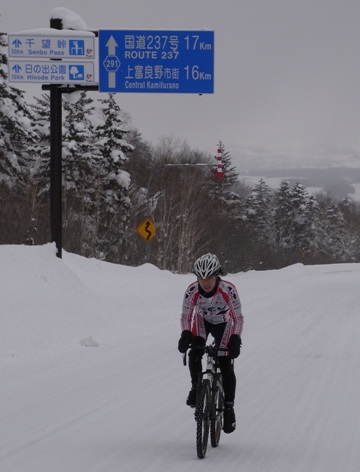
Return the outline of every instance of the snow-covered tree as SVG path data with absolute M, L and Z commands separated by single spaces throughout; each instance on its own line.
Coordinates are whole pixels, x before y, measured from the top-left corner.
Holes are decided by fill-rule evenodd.
M 329 262 L 338 261 L 344 262 L 348 260 L 349 251 L 346 244 L 347 240 L 346 225 L 344 216 L 337 202 L 331 201 L 323 214 L 323 218 L 322 222 L 324 228 L 322 246 L 322 251 L 328 258 Z
M 235 167 L 232 162 L 232 158 L 230 152 L 226 150 L 225 145 L 222 141 L 219 141 L 217 148 L 221 150 L 222 158 L 222 165 L 224 176 L 222 180 L 222 184 L 225 189 L 231 189 L 234 185 L 234 184 L 238 182 L 238 177 L 239 175 Z
M 272 191 L 265 181 L 262 179 L 255 186 L 245 201 L 245 207 L 242 218 L 245 229 L 246 240 L 243 235 L 242 247 L 246 254 L 246 259 L 248 267 L 257 268 L 268 268 L 271 263 L 273 255 L 273 241 L 274 237 L 273 232 Z
M 293 211 L 291 199 L 291 187 L 289 182 L 284 180 L 281 184 L 279 188 L 275 193 L 274 198 L 274 221 L 275 241 L 278 247 L 282 249 L 290 248 L 291 244 L 292 223 L 293 215 Z
M 93 143 L 94 135 L 94 128 L 91 117 L 94 111 L 94 101 L 89 97 L 85 91 L 80 91 L 69 95 L 68 99 L 63 100 L 64 111 L 63 130 L 63 179 L 65 190 L 75 189 L 82 194 L 86 186 L 86 192 L 85 199 L 91 201 L 90 194 L 93 193 L 93 174 L 96 167 L 95 163 L 99 156 Z
M 212 200 L 211 209 L 211 213 L 217 221 L 216 230 L 211 230 L 212 238 L 212 246 L 225 265 L 230 268 L 233 266 L 233 262 L 237 257 L 239 246 L 239 221 L 239 215 L 243 215 L 244 200 L 243 189 L 238 180 L 238 173 L 232 163 L 232 158 L 230 152 L 226 150 L 224 143 L 220 140 L 217 146 L 218 152 L 213 158 L 216 159 L 215 170 L 210 174 L 211 189 L 209 194 Z M 217 160 L 219 151 L 221 152 L 222 162 L 223 177 L 220 181 L 216 177 Z M 233 253 L 229 254 L 229 247 L 233 248 Z M 226 246 L 222 243 L 226 240 Z
M 282 256 L 288 263 L 300 260 L 304 262 L 306 256 L 318 250 L 321 237 L 319 232 L 320 228 L 318 218 L 319 209 L 315 198 L 309 195 L 306 189 L 302 184 L 298 183 L 291 187 L 288 181 L 283 181 L 280 186 L 274 197 L 274 215 L 275 241 L 279 251 Z
M 292 220 L 291 245 L 292 249 L 300 254 L 301 258 L 304 251 L 308 251 L 310 246 L 311 231 L 312 225 L 312 213 L 310 212 L 309 199 L 309 195 L 305 187 L 301 184 L 297 182 L 292 189 L 291 194 Z
M 92 255 L 92 243 L 94 230 L 93 225 L 94 204 L 96 196 L 96 173 L 100 158 L 98 151 L 93 142 L 94 136 L 94 126 L 92 120 L 94 108 L 94 102 L 84 90 L 64 96 L 63 103 L 63 144 L 62 148 L 63 176 L 63 216 L 64 244 L 68 250 L 77 251 L 85 255 Z
M 0 33 L 0 182 L 4 182 L 11 186 L 22 180 L 26 175 L 30 167 L 29 158 L 27 151 L 27 147 L 33 138 L 31 127 L 31 115 L 27 104 L 24 98 L 24 92 L 14 87 L 9 86 L 7 79 L 8 76 L 6 48 L 7 44 L 4 33 Z
M 221 140 L 218 144 L 218 149 L 221 150 L 222 158 L 222 167 L 224 175 L 221 180 L 215 180 L 215 187 L 213 191 L 213 196 L 214 200 L 218 205 L 221 212 L 226 214 L 228 217 L 236 215 L 241 211 L 240 208 L 241 199 L 239 193 L 237 192 L 238 186 L 238 174 L 235 167 L 233 166 L 230 152 L 225 149 L 224 143 Z
M 122 120 L 121 108 L 115 103 L 114 94 L 108 94 L 108 98 L 100 99 L 100 106 L 101 122 L 96 127 L 94 131 L 94 141 L 101 159 L 101 164 L 97 170 L 98 176 L 102 178 L 103 199 L 103 203 L 108 213 L 113 214 L 117 212 L 120 200 L 123 204 L 127 203 L 127 191 L 130 183 L 129 174 L 122 169 L 128 158 L 127 153 L 133 151 L 133 146 L 126 141 L 125 137 L 128 131 Z
M 259 183 L 255 185 L 251 193 L 247 198 L 245 204 L 245 215 L 247 220 L 250 224 L 254 232 L 261 241 L 270 242 L 273 238 L 273 223 L 272 200 L 272 193 L 270 188 L 266 182 L 262 179 L 260 179 Z
M 129 196 L 131 181 L 130 175 L 123 168 L 128 159 L 128 154 L 134 150 L 133 146 L 127 142 L 126 137 L 129 131 L 123 120 L 124 115 L 115 100 L 114 94 L 109 93 L 106 98 L 100 100 L 99 114 L 100 120 L 94 130 L 94 143 L 100 157 L 96 171 L 97 179 L 97 194 L 96 198 L 97 212 L 97 227 L 96 234 L 98 246 L 106 247 L 107 259 L 125 263 L 131 239 L 134 233 L 133 227 L 130 231 L 129 224 L 130 218 L 129 214 L 131 203 Z
M 39 195 L 41 195 L 49 192 L 50 180 L 50 96 L 43 93 L 41 97 L 34 97 L 36 102 L 30 105 L 33 115 L 33 120 L 32 124 L 33 130 L 36 136 L 36 141 L 28 149 L 33 154 L 34 162 L 32 173 L 34 180 L 37 182 Z
M 320 208 L 317 200 L 314 195 L 309 195 L 307 205 L 307 215 L 306 219 L 308 227 L 307 232 L 307 246 L 305 245 L 303 249 L 302 255 L 303 259 L 302 262 L 306 262 L 306 256 L 307 258 L 306 249 L 313 258 L 319 252 L 321 245 L 323 229 L 320 216 Z
M 354 262 L 360 262 L 360 207 L 359 203 L 356 203 L 348 197 L 339 202 L 339 207 L 344 217 L 346 225 L 346 245 L 348 249 L 349 255 L 349 259 Z

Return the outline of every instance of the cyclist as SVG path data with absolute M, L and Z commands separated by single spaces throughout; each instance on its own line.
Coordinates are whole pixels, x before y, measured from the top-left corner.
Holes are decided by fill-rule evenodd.
M 241 303 L 237 290 L 233 284 L 220 278 L 222 270 L 219 260 L 216 255 L 209 253 L 203 255 L 196 260 L 193 267 L 193 271 L 198 280 L 189 285 L 185 292 L 183 303 L 181 319 L 181 336 L 178 343 L 178 350 L 184 354 L 190 346 L 189 363 L 191 382 L 191 388 L 186 403 L 191 407 L 195 407 L 198 375 L 202 370 L 202 359 L 207 338 L 210 333 L 214 339 L 216 346 L 223 348 L 228 348 L 228 352 L 220 352 L 219 365 L 222 373 L 225 402 L 224 415 L 224 433 L 232 433 L 236 427 L 234 408 L 236 378 L 232 359 L 239 357 L 242 342 L 241 338 L 244 320 L 241 309 Z

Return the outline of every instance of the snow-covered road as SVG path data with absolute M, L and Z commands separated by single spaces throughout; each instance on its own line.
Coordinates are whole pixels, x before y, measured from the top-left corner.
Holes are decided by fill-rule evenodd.
M 205 460 L 197 459 L 195 447 L 195 424 L 192 411 L 184 404 L 190 383 L 188 373 L 176 348 L 179 334 L 179 314 L 184 290 L 193 277 L 189 275 L 174 275 L 149 265 L 133 268 L 108 264 L 65 253 L 62 261 L 53 257 L 54 247 L 49 245 L 38 248 L 0 246 L 2 301 L 0 309 L 0 470 L 6 472 L 159 472 L 187 472 L 195 466 L 197 471 L 305 472 L 357 472 L 360 467 L 360 403 L 359 399 L 360 337 L 360 264 L 352 264 L 306 267 L 298 265 L 277 271 L 252 272 L 229 275 L 228 279 L 235 283 L 242 299 L 245 321 L 243 350 L 235 365 L 238 381 L 236 408 L 238 428 L 231 436 L 223 434 L 219 448 L 209 448 Z M 84 339 L 91 339 L 96 346 L 84 347 Z

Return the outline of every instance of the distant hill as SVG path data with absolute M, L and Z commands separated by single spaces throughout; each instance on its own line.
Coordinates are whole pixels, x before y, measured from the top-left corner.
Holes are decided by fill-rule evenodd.
M 276 150 L 257 148 L 246 148 L 238 147 L 233 151 L 235 164 L 241 180 L 250 185 L 256 183 L 262 178 L 273 188 L 278 188 L 282 180 L 286 180 L 293 184 L 298 182 L 304 185 L 310 192 L 315 193 L 320 191 L 328 193 L 335 199 L 340 200 L 348 196 L 355 201 L 360 201 L 360 152 L 351 149 L 312 150 L 301 152 L 296 152 L 289 150 Z
M 269 169 L 263 168 L 259 171 L 258 169 L 250 169 L 240 175 L 249 186 L 263 178 L 267 182 L 270 187 L 277 188 L 282 180 L 288 180 L 292 185 L 299 182 L 312 192 L 321 191 L 328 193 L 335 199 L 340 200 L 348 196 L 355 201 L 360 201 L 360 168 L 335 167 L 329 168 L 315 168 L 307 167 L 294 169 L 290 168 L 278 169 Z

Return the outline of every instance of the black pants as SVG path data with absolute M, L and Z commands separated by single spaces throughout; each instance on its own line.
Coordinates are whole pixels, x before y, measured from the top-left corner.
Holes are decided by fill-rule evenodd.
M 219 366 L 221 371 L 223 382 L 224 394 L 226 402 L 233 402 L 235 398 L 236 382 L 236 378 L 234 370 L 234 366 L 231 358 L 227 356 L 219 356 Z M 202 363 L 203 351 L 195 350 L 190 350 L 189 357 L 189 368 L 193 387 L 196 387 L 198 379 L 198 375 L 202 370 Z M 227 323 L 225 323 L 214 325 L 205 321 L 206 339 L 210 333 L 213 337 L 216 345 L 220 344 Z

